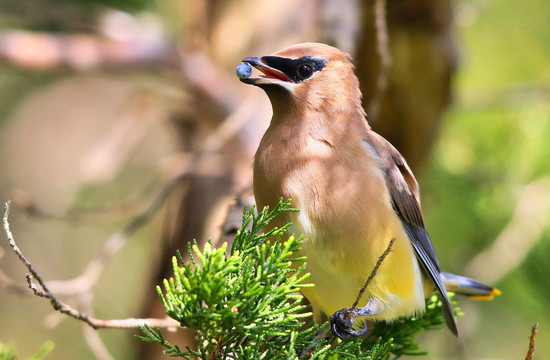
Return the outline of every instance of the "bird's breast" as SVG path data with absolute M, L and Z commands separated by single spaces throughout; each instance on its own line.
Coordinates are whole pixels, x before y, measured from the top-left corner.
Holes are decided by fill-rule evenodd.
M 365 223 L 370 232 L 377 232 L 384 222 L 381 217 L 396 218 L 385 182 L 383 173 L 375 153 L 368 148 L 360 138 L 355 141 L 348 136 L 344 139 L 326 138 L 319 134 L 303 133 L 270 128 L 266 133 L 255 156 L 254 169 L 254 191 L 257 203 L 260 208 L 266 205 L 274 206 L 280 198 L 291 199 L 294 206 L 300 209 L 300 215 L 294 220 L 300 222 L 305 234 L 313 238 L 324 238 L 326 242 L 359 232 L 365 232 Z M 338 248 L 347 245 L 338 243 Z
M 389 194 L 377 156 L 361 139 L 348 138 L 344 141 L 312 136 L 290 136 L 295 134 L 267 130 L 255 158 L 254 169 L 254 192 L 259 209 L 267 204 L 272 208 L 280 198 L 292 199 L 292 205 L 300 210 L 275 219 L 274 226 L 282 226 L 291 220 L 293 224 L 292 231 L 305 236 L 302 252 L 307 258 L 307 266 L 315 287 L 303 292 L 317 309 L 328 314 L 352 304 L 359 289 L 392 238 L 396 238 L 394 248 L 372 285 L 370 295 L 380 298 L 388 305 L 387 318 L 394 317 L 396 312 L 400 315 L 411 314 L 424 306 L 419 269 L 409 240 L 398 217 L 392 207 Z

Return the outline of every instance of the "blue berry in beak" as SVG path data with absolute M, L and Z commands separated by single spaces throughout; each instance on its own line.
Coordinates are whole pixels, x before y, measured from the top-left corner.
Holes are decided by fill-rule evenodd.
M 236 72 L 237 76 L 241 79 L 246 79 L 250 77 L 253 71 L 253 70 L 252 66 L 248 63 L 239 63 L 241 64 L 237 65 Z

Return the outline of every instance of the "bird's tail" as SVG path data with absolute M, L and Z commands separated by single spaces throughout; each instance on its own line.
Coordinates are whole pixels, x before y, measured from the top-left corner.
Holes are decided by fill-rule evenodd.
M 449 291 L 468 296 L 473 299 L 480 300 L 492 300 L 494 296 L 501 294 L 500 290 L 490 286 L 481 283 L 469 278 L 463 276 L 442 272 L 441 275 L 446 288 Z

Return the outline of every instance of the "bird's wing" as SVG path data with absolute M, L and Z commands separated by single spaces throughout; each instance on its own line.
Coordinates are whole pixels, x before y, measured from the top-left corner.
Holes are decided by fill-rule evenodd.
M 434 283 L 442 298 L 443 304 L 443 311 L 446 323 L 450 330 L 457 336 L 458 332 L 452 309 L 440 272 L 439 264 L 430 239 L 427 233 L 420 205 L 419 188 L 416 180 L 405 159 L 386 139 L 370 130 L 366 141 L 379 155 L 382 168 L 385 173 L 385 180 L 387 184 L 393 207 L 400 218 L 423 268 Z

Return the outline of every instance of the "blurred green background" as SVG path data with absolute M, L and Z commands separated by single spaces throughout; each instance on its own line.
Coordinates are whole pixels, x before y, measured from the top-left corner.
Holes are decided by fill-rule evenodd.
M 463 300 L 460 305 L 466 314 L 460 323 L 478 327 L 477 331 L 468 334 L 464 348 L 467 358 L 506 359 L 522 358 L 531 323 L 540 323 L 535 358 L 542 359 L 550 356 L 548 319 L 546 294 L 550 294 L 549 267 L 550 236 L 549 225 L 550 124 L 550 2 L 534 0 L 520 4 L 509 1 L 478 1 L 458 2 L 456 12 L 463 59 L 455 87 L 456 97 L 450 112 L 446 115 L 441 135 L 431 157 L 429 169 L 420 180 L 423 187 L 423 205 L 430 233 L 435 242 L 444 268 L 453 272 L 464 273 L 495 284 L 504 293 L 492 303 L 473 303 Z M 474 264 L 472 259 L 481 251 L 493 251 L 493 256 L 481 258 Z
M 170 248 L 170 232 L 185 238 L 219 238 L 227 206 L 238 191 L 249 186 L 252 155 L 269 117 L 269 103 L 262 93 L 241 85 L 234 75 L 234 66 L 247 56 L 267 54 L 301 40 L 322 39 L 330 24 L 307 16 L 331 1 L 232 1 L 52 0 L 44 1 L 0 1 L 0 199 L 16 201 L 9 220 L 20 247 L 47 280 L 77 277 L 108 237 L 138 213 L 154 189 L 193 161 L 191 154 L 201 149 L 220 124 L 240 118 L 255 120 L 235 124 L 236 131 L 217 153 L 201 158 L 196 177 L 181 186 L 168 203 L 106 265 L 91 294 L 59 296 L 72 305 L 105 319 L 159 315 L 149 312 L 163 248 Z M 427 225 L 443 270 L 470 276 L 497 286 L 503 294 L 491 302 L 459 301 L 465 316 L 459 320 L 460 338 L 455 340 L 447 331 L 427 332 L 420 341 L 431 359 L 524 359 L 532 322 L 539 322 L 535 359 L 550 358 L 550 299 L 550 231 L 550 1 L 475 0 L 452 2 L 451 34 L 459 55 L 458 70 L 451 83 L 452 101 L 437 128 L 435 142 L 417 172 Z M 129 330 L 102 330 L 98 332 L 106 347 L 89 348 L 93 338 L 79 322 L 56 315 L 45 300 L 19 293 L 17 284 L 25 285 L 23 268 L 5 242 L 0 243 L 0 341 L 15 343 L 23 359 L 38 350 L 45 341 L 54 340 L 55 348 L 47 359 L 123 359 L 150 358 Z M 17 30 L 52 35 L 51 42 L 19 37 Z M 191 189 L 197 198 L 194 202 L 177 194 Z M 182 224 L 199 229 L 195 232 L 175 231 Z M 342 2 L 341 8 L 358 6 L 358 1 Z M 429 1 L 413 1 L 413 8 Z M 423 143 L 421 135 L 412 140 Z

